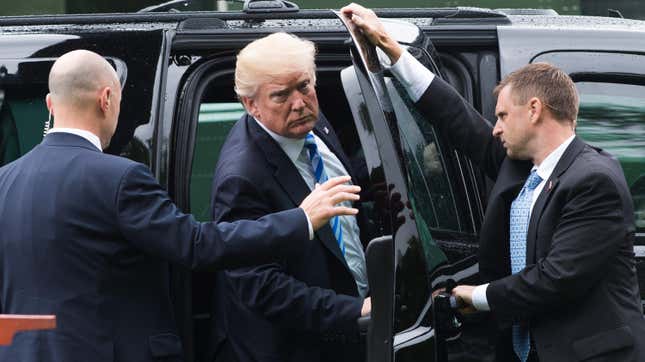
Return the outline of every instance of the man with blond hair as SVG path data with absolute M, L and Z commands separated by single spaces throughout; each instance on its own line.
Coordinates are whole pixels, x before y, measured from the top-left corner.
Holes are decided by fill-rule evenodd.
M 122 362 L 183 361 L 183 352 L 172 311 L 168 262 L 178 263 L 190 268 L 211 267 L 217 268 L 246 266 L 271 260 L 271 256 L 303 252 L 311 241 L 313 232 L 337 214 L 354 214 L 357 210 L 333 206 L 337 201 L 355 200 L 357 190 L 338 184 L 348 180 L 339 178 L 319 187 L 297 207 L 253 221 L 240 221 L 233 223 L 201 223 L 178 210 L 144 164 L 101 152 L 108 146 L 117 126 L 121 100 L 121 87 L 116 72 L 104 58 L 90 51 L 77 50 L 62 55 L 51 68 L 46 104 L 54 118 L 54 125 L 42 142 L 24 156 L 0 169 L 0 274 L 0 310 L 6 314 L 52 314 L 56 316 L 56 329 L 49 331 L 30 331 L 16 335 L 11 345 L 0 347 L 0 361 L 43 362 Z
M 292 208 L 317 184 L 329 177 L 351 174 L 349 163 L 331 126 L 320 112 L 316 93 L 315 50 L 313 43 L 285 33 L 276 33 L 248 44 L 238 55 L 235 74 L 235 90 L 247 112 L 233 127 L 221 151 L 214 178 L 212 210 L 214 219 L 220 221 L 258 218 L 270 213 Z M 363 353 L 357 329 L 357 319 L 370 311 L 364 255 L 356 217 L 343 217 L 333 219 L 316 233 L 315 240 L 299 255 L 283 255 L 262 266 L 225 272 L 218 275 L 215 318 L 216 361 L 358 361 Z
M 351 4 L 341 10 L 369 39 L 389 56 L 394 74 L 404 84 L 409 95 L 418 107 L 449 140 L 495 182 L 490 194 L 479 237 L 479 271 L 484 284 L 477 286 L 459 285 L 452 292 L 463 305 L 463 312 L 490 311 L 501 326 L 496 361 L 613 361 L 645 361 L 645 326 L 634 264 L 633 242 L 635 230 L 631 197 L 619 162 L 606 152 L 588 145 L 574 134 L 579 102 L 575 84 L 565 72 L 547 63 L 529 64 L 505 77 L 495 90 L 497 120 L 494 126 L 489 123 L 449 85 L 421 65 L 389 36 L 373 12 L 356 4 Z

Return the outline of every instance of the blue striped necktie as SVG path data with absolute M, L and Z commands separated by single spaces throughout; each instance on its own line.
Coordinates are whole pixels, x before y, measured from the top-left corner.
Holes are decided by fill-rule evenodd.
M 324 168 L 323 160 L 318 150 L 313 133 L 308 133 L 305 138 L 304 148 L 307 149 L 309 158 L 314 174 L 315 183 L 321 184 L 328 180 L 328 177 Z M 334 236 L 336 237 L 338 245 L 343 255 L 345 254 L 345 246 L 343 242 L 343 235 L 339 216 L 335 216 L 330 221 Z
M 526 265 L 526 244 L 530 213 L 534 189 L 538 186 L 542 179 L 534 169 L 530 174 L 519 194 L 515 200 L 511 203 L 510 218 L 510 248 L 511 270 L 513 274 L 517 273 L 524 269 Z M 530 340 L 528 326 L 517 324 L 512 325 L 513 347 L 514 350 L 521 362 L 526 362 L 530 349 Z

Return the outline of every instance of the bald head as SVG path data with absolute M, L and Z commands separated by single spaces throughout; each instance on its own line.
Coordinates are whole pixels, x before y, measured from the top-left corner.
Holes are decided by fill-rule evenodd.
M 116 72 L 108 62 L 98 54 L 85 50 L 75 50 L 60 57 L 52 66 L 49 77 L 49 93 L 46 98 L 47 107 L 54 118 L 54 127 L 83 129 L 97 135 L 101 141 L 102 147 L 106 148 L 115 132 L 120 111 L 121 93 L 121 87 Z
M 105 87 L 120 87 L 117 74 L 110 64 L 101 56 L 93 52 L 85 50 L 76 50 L 65 54 L 58 59 L 52 67 L 49 76 L 48 83 L 52 101 L 56 104 L 68 106 L 79 109 L 93 106 L 97 95 Z

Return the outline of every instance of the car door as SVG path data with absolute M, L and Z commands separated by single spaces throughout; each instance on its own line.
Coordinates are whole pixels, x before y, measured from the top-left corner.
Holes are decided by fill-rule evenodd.
M 21 28 L 22 32 L 11 32 L 8 27 L 0 37 L 0 115 L 0 166 L 13 160 L 27 152 L 41 141 L 48 116 L 45 99 L 48 89 L 47 82 L 49 71 L 54 61 L 63 54 L 74 49 L 86 49 L 94 51 L 105 57 L 115 68 L 121 80 L 123 91 L 120 118 L 116 132 L 106 152 L 123 155 L 152 166 L 155 145 L 154 131 L 159 115 L 159 87 L 163 80 L 160 64 L 165 58 L 165 32 L 161 30 L 136 30 L 136 25 L 129 31 L 114 32 L 106 28 L 81 27 L 77 29 L 71 26 L 62 31 L 47 29 L 47 24 L 40 24 L 41 31 L 29 32 L 27 28 Z
M 432 125 L 418 113 L 401 85 L 380 63 L 378 53 L 359 33 L 351 31 L 353 46 L 351 50 L 354 67 L 343 70 L 342 79 L 363 148 L 375 151 L 365 157 L 374 174 L 383 174 L 392 227 L 388 236 L 394 241 L 390 256 L 381 252 L 382 261 L 371 258 L 369 247 L 367 258 L 373 308 L 368 335 L 368 360 L 373 361 L 445 361 L 492 360 L 493 353 L 486 336 L 486 317 L 479 315 L 460 322 L 450 306 L 449 296 L 440 291 L 457 283 L 475 283 L 478 276 L 476 237 L 477 193 L 468 187 L 465 179 L 467 172 L 460 156 Z M 442 72 L 439 64 L 430 55 L 435 53 L 432 44 L 419 30 L 409 24 L 385 22 L 387 29 L 406 45 L 406 49 L 440 77 Z M 388 265 L 390 259 L 394 260 L 394 285 L 372 280 L 371 274 L 388 276 L 374 271 Z M 381 291 L 382 287 L 391 289 L 393 303 L 387 300 L 388 294 Z M 379 308 L 391 307 L 391 313 L 385 313 Z
M 610 153 L 620 161 L 633 198 L 636 233 L 634 249 L 642 303 L 645 307 L 645 66 L 645 41 L 641 35 L 645 25 L 628 23 L 623 26 L 620 20 L 610 26 L 605 24 L 570 30 L 566 37 L 558 36 L 560 30 L 552 26 L 530 28 L 518 27 L 498 27 L 498 34 L 500 54 L 500 64 L 503 76 L 528 63 L 547 62 L 559 67 L 569 74 L 576 85 L 580 98 L 579 113 L 576 130 L 577 136 L 593 146 L 599 147 Z M 525 40 L 529 35 L 532 41 L 528 47 Z

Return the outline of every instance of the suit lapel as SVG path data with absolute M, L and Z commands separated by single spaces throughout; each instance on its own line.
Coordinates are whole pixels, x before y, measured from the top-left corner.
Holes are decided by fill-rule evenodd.
M 261 128 L 253 118 L 247 115 L 245 122 L 246 122 L 250 137 L 254 143 L 262 150 L 267 162 L 274 167 L 274 175 L 295 206 L 299 205 L 305 197 L 309 194 L 310 190 L 296 168 L 277 142 L 265 131 Z
M 507 159 L 502 165 L 497 179 L 491 192 L 490 198 L 492 199 L 500 197 L 507 201 L 507 207 L 510 211 L 510 204 L 515 197 L 517 196 L 527 177 L 532 166 L 532 163 L 528 161 L 520 161 Z
M 351 165 L 349 160 L 342 148 L 339 142 L 338 138 L 330 124 L 327 120 L 325 116 L 321 112 L 319 115 L 319 119 L 313 131 L 327 146 L 336 156 L 341 162 L 353 180 L 355 179 Z
M 576 136 L 561 157 L 548 180 L 546 180 L 545 184 L 532 210 L 527 235 L 527 265 L 535 263 L 536 251 L 536 241 L 539 221 L 547 204 L 558 185 L 560 176 L 565 172 L 583 149 L 586 144 Z
M 274 166 L 274 176 L 284 191 L 289 197 L 293 203 L 293 207 L 297 207 L 311 191 L 294 165 L 280 146 L 267 132 L 262 129 L 252 117 L 246 115 L 245 121 L 249 131 L 249 135 L 253 142 L 262 150 L 267 162 Z M 315 232 L 318 237 L 324 246 L 349 270 L 330 225 L 328 223 Z

